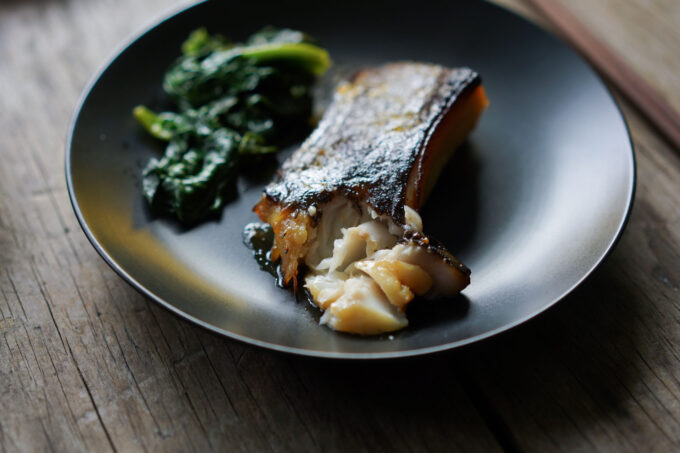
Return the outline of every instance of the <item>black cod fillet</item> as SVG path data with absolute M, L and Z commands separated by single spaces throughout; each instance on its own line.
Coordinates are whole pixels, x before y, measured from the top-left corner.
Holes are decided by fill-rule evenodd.
M 467 68 L 452 69 L 436 65 L 404 62 L 359 71 L 350 81 L 340 85 L 316 130 L 284 164 L 254 209 L 260 219 L 273 227 L 275 238 L 271 253 L 272 260 L 280 260 L 285 282 L 298 287 L 303 269 L 305 286 L 324 313 L 320 321 L 337 330 L 361 334 L 376 334 L 400 329 L 407 325 L 405 307 L 416 295 L 428 297 L 453 296 L 469 284 L 469 270 L 443 247 L 424 235 L 418 211 L 430 192 L 443 166 L 472 129 L 488 103 L 478 74 Z

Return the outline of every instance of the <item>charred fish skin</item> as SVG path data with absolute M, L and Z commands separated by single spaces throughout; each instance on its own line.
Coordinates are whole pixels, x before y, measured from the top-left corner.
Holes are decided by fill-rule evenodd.
M 440 243 L 424 234 L 422 220 L 417 212 L 429 194 L 444 164 L 473 128 L 488 102 L 478 74 L 469 68 L 452 69 L 423 63 L 395 63 L 361 71 L 338 89 L 316 130 L 284 164 L 254 209 L 260 219 L 270 224 L 275 235 L 270 258 L 280 261 L 284 282 L 298 288 L 298 269 L 305 268 L 304 286 L 324 313 L 320 322 L 343 332 L 370 335 L 398 330 L 407 326 L 406 307 L 416 296 L 428 298 L 453 297 L 470 283 L 470 270 L 458 260 Z
M 306 209 L 310 206 L 322 204 L 338 194 L 359 202 L 365 202 L 379 214 L 389 216 L 399 223 L 404 223 L 404 204 L 411 204 L 416 210 L 420 207 L 423 188 L 418 182 L 423 178 L 423 162 L 429 143 L 445 115 L 458 100 L 482 85 L 478 73 L 468 68 L 450 69 L 435 65 L 410 63 L 393 63 L 379 68 L 360 71 L 351 81 L 339 87 L 331 104 L 314 132 L 282 167 L 276 180 L 265 189 L 266 197 L 278 204 Z
M 434 254 L 451 266 L 455 267 L 463 274 L 468 277 L 468 284 L 471 270 L 463 263 L 450 253 L 444 244 L 435 238 L 425 236 L 422 232 L 410 229 L 406 229 L 400 242 L 405 243 L 411 243 L 419 247 L 426 248 L 429 252 Z
M 341 196 L 358 205 L 366 205 L 400 225 L 405 225 L 404 206 L 419 210 L 440 171 L 454 150 L 465 138 L 488 103 L 478 73 L 468 68 L 453 69 L 431 64 L 400 62 L 360 71 L 349 81 L 340 85 L 315 131 L 283 165 L 272 183 L 266 187 L 262 199 L 254 209 L 262 221 L 270 223 L 275 230 L 275 243 L 272 253 L 272 259 L 280 259 L 285 281 L 297 283 L 297 266 L 307 251 L 306 243 L 314 240 L 315 228 L 322 215 L 322 210 L 316 208 L 328 203 L 336 196 Z

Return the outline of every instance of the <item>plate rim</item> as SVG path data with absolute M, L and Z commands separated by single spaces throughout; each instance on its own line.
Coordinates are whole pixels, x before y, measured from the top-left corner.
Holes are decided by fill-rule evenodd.
M 185 3 L 169 8 L 150 20 L 146 24 L 123 40 L 98 68 L 82 89 L 70 119 L 65 144 L 65 177 L 70 202 L 80 226 L 88 240 L 105 262 L 128 284 L 143 295 L 174 314 L 212 332 L 249 345 L 277 352 L 324 359 L 365 360 L 406 358 L 427 355 L 456 349 L 482 341 L 507 331 L 541 315 L 565 298 L 593 274 L 598 267 L 607 259 L 621 238 L 630 218 L 637 188 L 637 164 L 634 145 L 627 120 L 611 89 L 593 65 L 585 58 L 567 41 L 510 9 L 487 0 L 483 3 L 514 16 L 526 24 L 556 39 L 584 62 L 602 86 L 609 99 L 615 107 L 624 127 L 630 152 L 629 159 L 631 173 L 625 212 L 619 222 L 615 233 L 600 256 L 580 278 L 560 295 L 531 313 L 495 329 L 464 339 L 438 345 L 400 351 L 380 352 L 340 352 L 322 351 L 282 345 L 249 337 L 212 325 L 181 310 L 155 294 L 132 276 L 110 256 L 95 237 L 84 218 L 75 193 L 71 164 L 74 133 L 82 110 L 93 88 L 112 64 L 136 42 L 161 25 L 212 0 L 201 0 L 196 2 Z

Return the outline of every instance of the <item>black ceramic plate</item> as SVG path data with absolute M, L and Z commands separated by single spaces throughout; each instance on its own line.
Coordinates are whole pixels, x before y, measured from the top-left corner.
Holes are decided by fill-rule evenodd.
M 474 0 L 427 4 L 396 0 L 387 9 L 375 2 L 308 2 L 206 2 L 169 17 L 138 37 L 113 59 L 88 88 L 75 116 L 67 145 L 66 168 L 70 198 L 83 229 L 100 254 L 125 279 L 144 294 L 179 315 L 226 336 L 263 347 L 305 355 L 345 358 L 374 358 L 416 355 L 457 347 L 509 329 L 547 309 L 576 287 L 603 259 L 621 232 L 631 205 L 634 186 L 634 158 L 626 126 L 614 101 L 594 71 L 563 43 L 523 19 L 496 6 Z M 295 299 L 291 291 L 276 287 L 270 274 L 262 272 L 241 240 L 242 226 L 257 219 L 251 211 L 266 181 L 243 178 L 239 183 L 239 197 L 225 208 L 221 219 L 184 231 L 171 221 L 151 218 L 140 194 L 140 171 L 146 160 L 162 151 L 159 144 L 147 138 L 131 117 L 131 110 L 138 102 L 157 107 L 165 102 L 159 83 L 187 34 L 200 25 L 238 40 L 266 24 L 304 29 L 329 50 L 337 67 L 368 65 L 397 60 L 421 60 L 453 66 L 467 65 L 481 73 L 491 104 L 473 135 L 443 172 L 435 192 L 422 212 L 426 232 L 444 242 L 472 271 L 472 284 L 455 300 L 419 304 L 410 312 L 411 326 L 391 336 L 359 337 L 336 333 L 318 324 L 319 310 Z

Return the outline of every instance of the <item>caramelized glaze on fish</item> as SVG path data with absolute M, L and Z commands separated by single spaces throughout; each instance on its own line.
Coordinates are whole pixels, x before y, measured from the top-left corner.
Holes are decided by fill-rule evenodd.
M 275 237 L 271 253 L 273 260 L 280 259 L 285 282 L 297 287 L 301 265 L 307 266 L 305 285 L 319 307 L 325 311 L 321 321 L 338 330 L 363 334 L 375 334 L 399 329 L 407 325 L 404 308 L 416 296 L 454 296 L 469 283 L 470 271 L 447 251 L 422 233 L 422 222 L 417 212 L 432 189 L 444 164 L 473 128 L 488 102 L 477 73 L 467 68 L 451 69 L 435 65 L 415 63 L 395 63 L 361 71 L 337 89 L 334 98 L 315 131 L 285 163 L 254 209 L 262 220 L 272 225 Z

